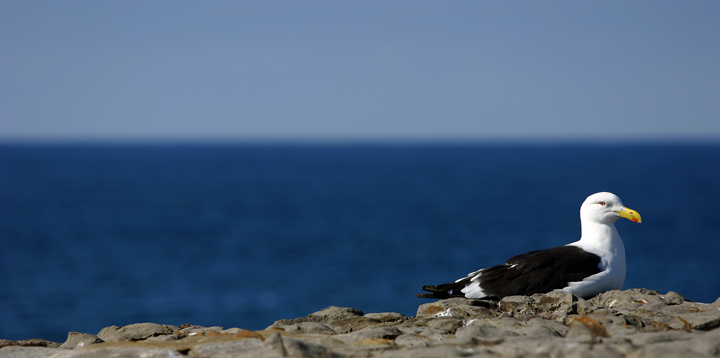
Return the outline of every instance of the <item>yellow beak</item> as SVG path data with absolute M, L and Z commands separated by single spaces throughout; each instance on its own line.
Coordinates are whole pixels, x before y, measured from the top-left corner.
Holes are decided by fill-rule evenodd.
M 630 220 L 637 223 L 641 223 L 642 221 L 640 214 L 636 211 L 626 207 L 623 207 L 623 209 L 618 211 L 615 211 L 619 216 Z

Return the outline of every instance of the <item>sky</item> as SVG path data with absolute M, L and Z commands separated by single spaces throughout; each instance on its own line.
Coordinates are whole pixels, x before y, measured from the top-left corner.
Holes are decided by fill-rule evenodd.
M 0 1 L 0 142 L 95 141 L 511 141 L 720 141 L 720 1 L 175 1 L 6 1 Z

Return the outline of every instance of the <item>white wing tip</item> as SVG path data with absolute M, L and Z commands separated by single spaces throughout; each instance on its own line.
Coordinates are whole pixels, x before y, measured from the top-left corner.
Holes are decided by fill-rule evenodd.
M 478 281 L 473 281 L 472 283 L 466 286 L 460 291 L 464 293 L 464 294 L 466 298 L 482 298 L 487 296 L 483 291 L 481 287 L 480 286 Z

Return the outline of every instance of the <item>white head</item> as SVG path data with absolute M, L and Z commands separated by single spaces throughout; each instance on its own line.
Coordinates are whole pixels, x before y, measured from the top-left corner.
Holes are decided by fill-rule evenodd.
M 637 211 L 624 207 L 620 198 L 613 194 L 608 192 L 600 192 L 589 196 L 581 206 L 580 213 L 581 220 L 586 221 L 604 224 L 612 224 L 621 217 L 626 218 L 634 222 L 641 223 L 641 218 Z

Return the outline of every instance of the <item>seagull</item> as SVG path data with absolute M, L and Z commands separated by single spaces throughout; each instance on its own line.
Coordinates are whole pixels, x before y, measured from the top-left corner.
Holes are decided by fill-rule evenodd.
M 512 257 L 505 263 L 475 271 L 452 283 L 423 286 L 422 290 L 430 293 L 417 293 L 417 297 L 442 299 L 454 297 L 503 299 L 503 297 L 517 295 L 530 295 L 555 291 L 567 292 L 582 298 L 589 298 L 609 290 L 622 289 L 626 274 L 625 247 L 614 224 L 619 218 L 625 218 L 640 224 L 643 220 L 637 211 L 625 207 L 619 197 L 609 192 L 600 192 L 589 196 L 580 207 L 581 231 L 581 239 L 563 246 L 533 251 Z

